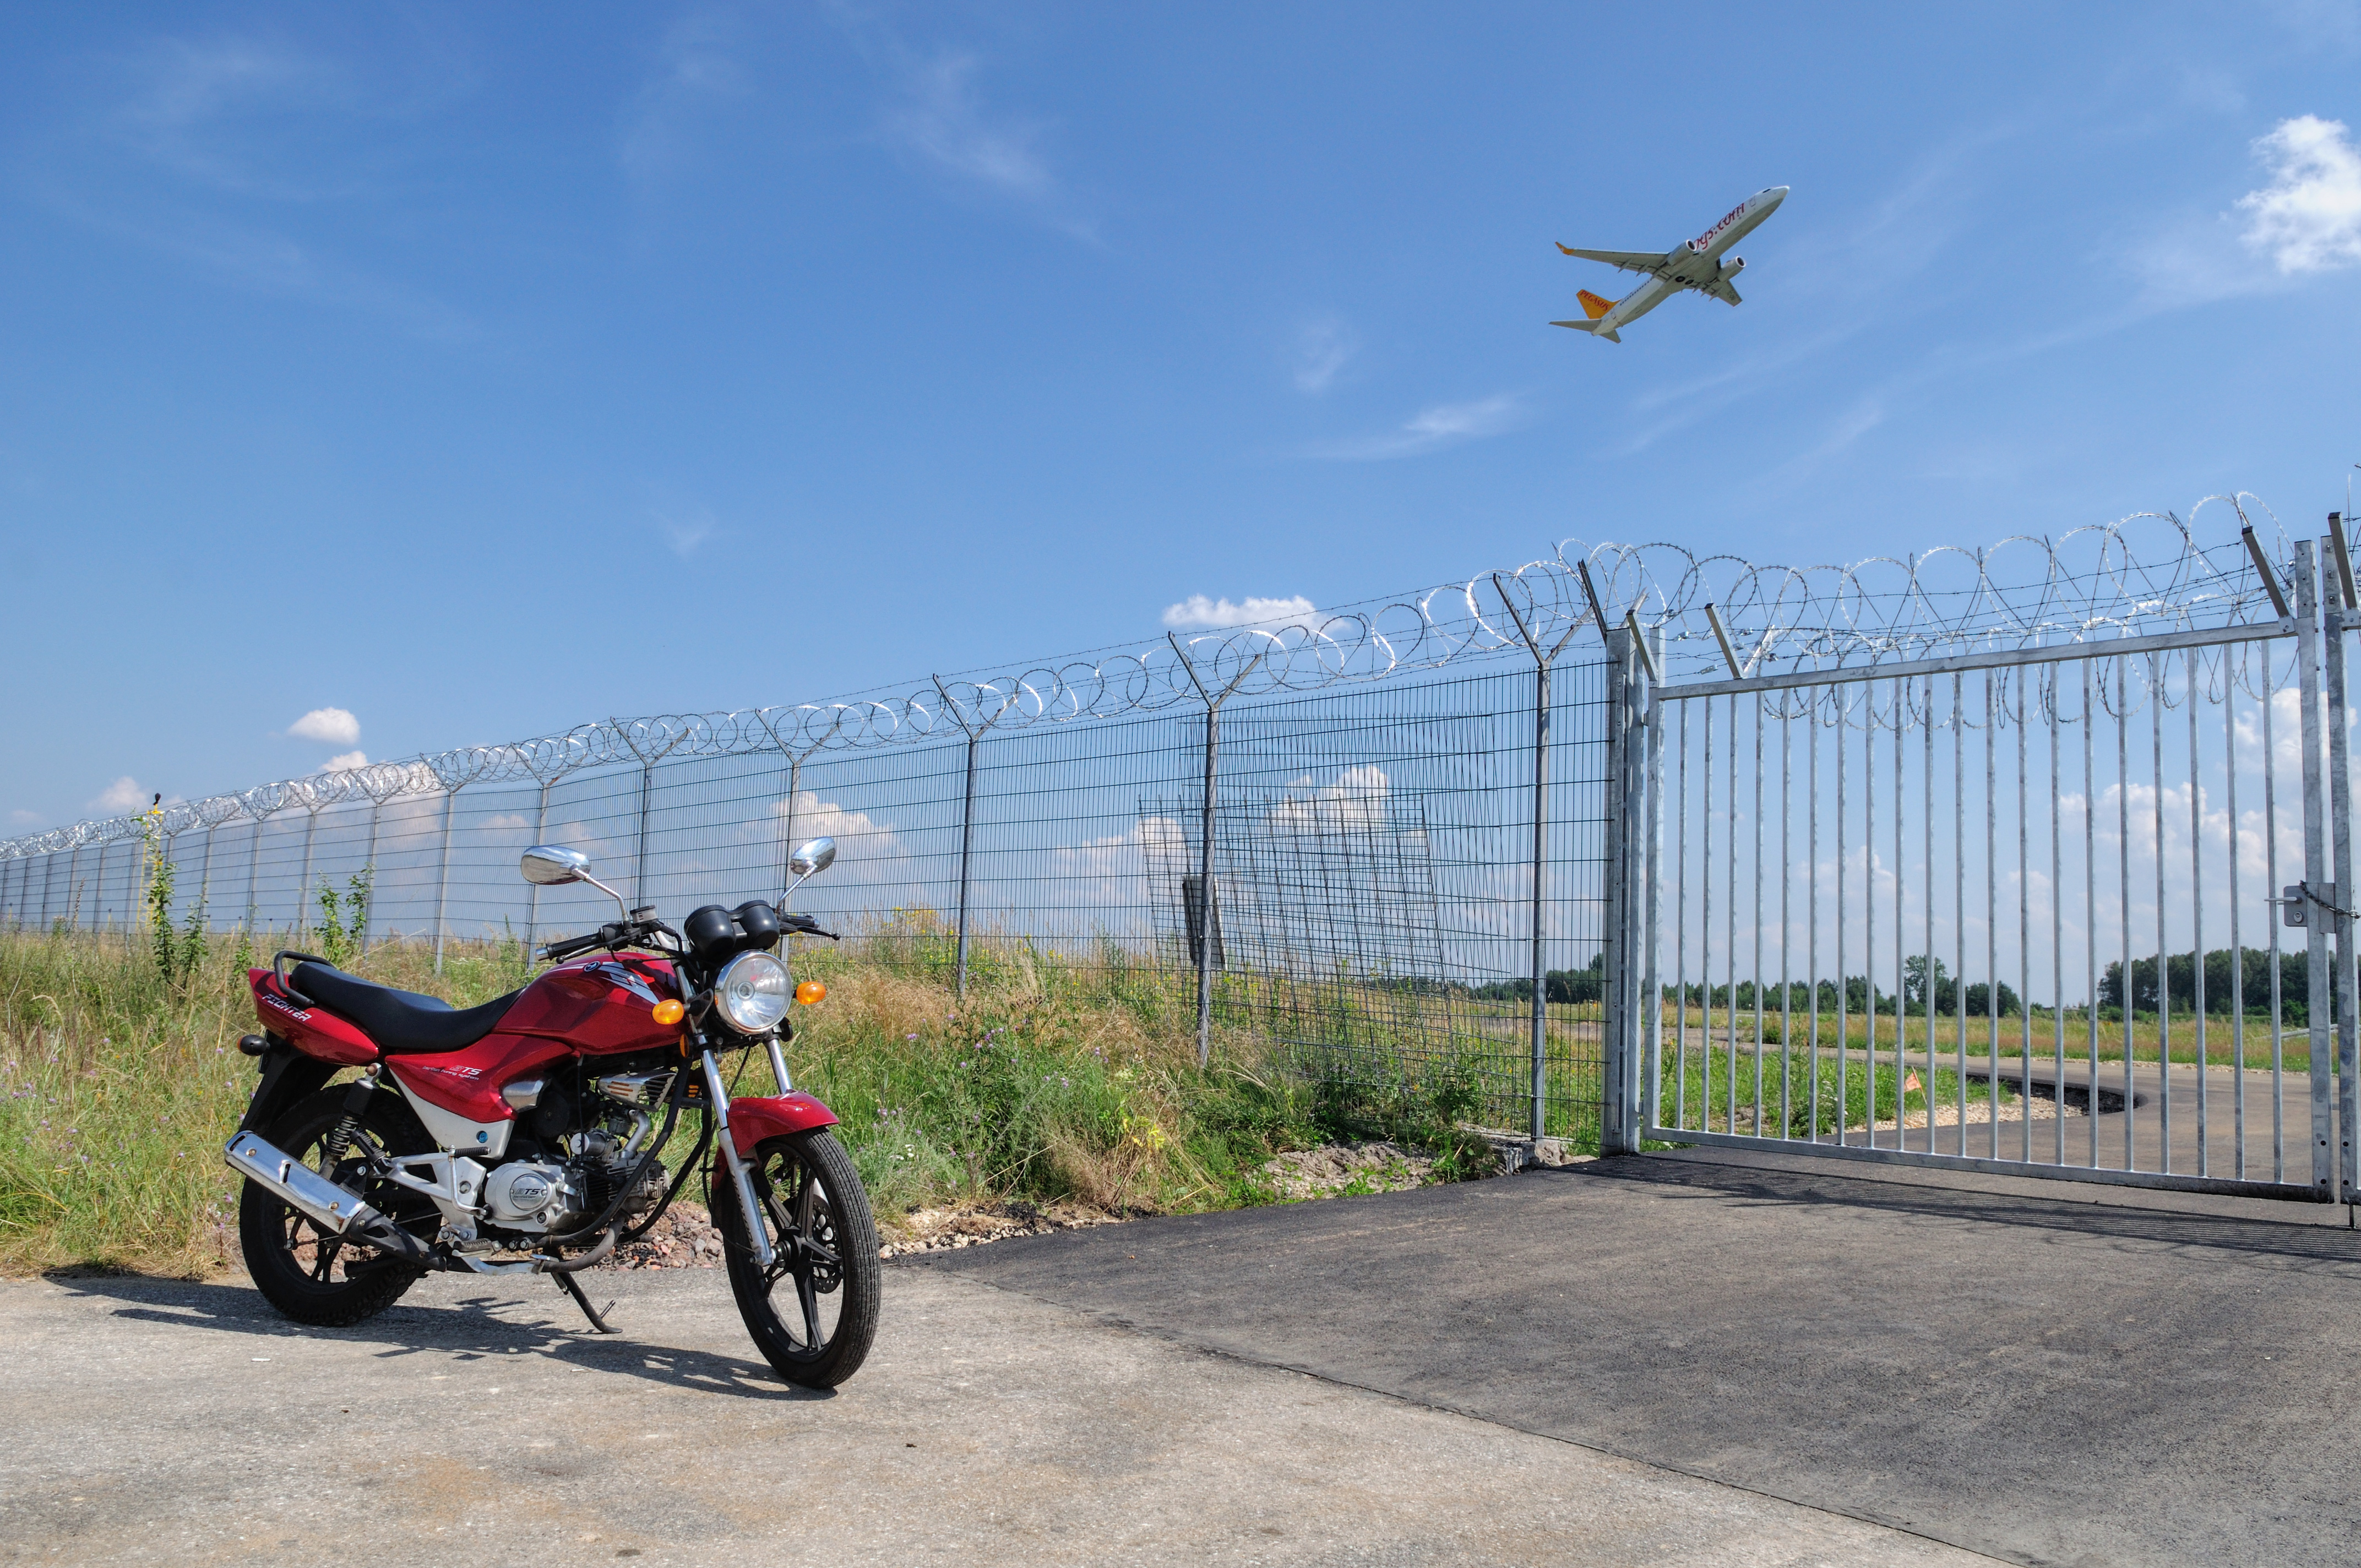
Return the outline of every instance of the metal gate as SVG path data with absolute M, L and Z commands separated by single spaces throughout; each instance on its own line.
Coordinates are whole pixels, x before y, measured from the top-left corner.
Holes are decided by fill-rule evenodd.
M 1665 685 L 1642 681 L 1652 662 L 1627 631 L 1609 640 L 1627 676 L 1614 718 L 1628 874 L 1610 894 L 1624 939 L 1606 1027 L 1614 1062 L 1603 1147 L 1652 1140 L 2325 1201 L 2354 1201 L 2355 1052 L 2355 983 L 2344 632 L 2360 622 L 2344 555 L 2295 546 L 2293 606 L 2260 560 L 2279 619 L 2257 623 L 1837 670 L 1751 676 L 1722 643 L 1735 679 Z M 2331 563 L 2332 603 L 2323 609 L 2317 582 Z

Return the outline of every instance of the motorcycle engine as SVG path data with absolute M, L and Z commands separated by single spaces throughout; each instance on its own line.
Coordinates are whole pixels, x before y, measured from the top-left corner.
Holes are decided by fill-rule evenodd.
M 581 1157 L 567 1168 L 580 1175 L 586 1198 L 584 1220 L 604 1213 L 630 1179 L 641 1156 L 630 1148 L 630 1140 L 604 1128 L 594 1129 L 581 1136 Z M 653 1161 L 615 1217 L 616 1223 L 627 1229 L 653 1211 L 664 1195 L 668 1175 L 661 1161 Z
M 518 1229 L 543 1230 L 563 1225 L 585 1206 L 585 1190 L 577 1172 L 571 1168 L 518 1159 L 496 1167 L 483 1181 L 487 1217 Z

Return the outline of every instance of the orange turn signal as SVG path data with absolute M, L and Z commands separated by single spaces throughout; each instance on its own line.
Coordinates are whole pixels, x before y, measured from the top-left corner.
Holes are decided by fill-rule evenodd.
M 817 981 L 806 981 L 796 986 L 795 995 L 796 1002 L 805 1005 L 814 1004 L 823 1000 L 827 993 L 827 986 Z
M 684 1004 L 676 999 L 667 999 L 657 1003 L 653 1010 L 653 1017 L 659 1025 L 671 1026 L 679 1023 L 685 1014 Z

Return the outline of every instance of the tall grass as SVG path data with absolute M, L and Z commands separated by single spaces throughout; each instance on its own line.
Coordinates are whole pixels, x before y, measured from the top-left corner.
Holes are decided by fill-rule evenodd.
M 1447 1054 L 1385 1069 L 1367 1059 L 1267 1047 L 1248 1030 L 1217 1031 L 1210 1066 L 1195 1061 L 1193 981 L 1133 960 L 1068 964 L 1011 941 L 973 944 L 965 1004 L 954 1001 L 941 934 L 915 925 L 837 949 L 798 943 L 796 972 L 829 986 L 826 1001 L 796 1011 L 797 1034 L 787 1052 L 799 1086 L 824 1099 L 886 1223 L 917 1207 L 958 1201 L 1070 1199 L 1119 1212 L 1204 1210 L 1269 1201 L 1279 1196 L 1258 1169 L 1273 1154 L 1343 1137 L 1387 1136 L 1435 1152 L 1444 1177 L 1477 1174 L 1489 1151 L 1463 1127 L 1485 1100 L 1477 1066 Z M 146 935 L 0 932 L 0 1271 L 88 1265 L 197 1275 L 235 1263 L 235 1179 L 219 1157 L 257 1080 L 235 1041 L 257 1027 L 244 970 L 281 940 L 216 933 L 161 954 Z M 519 941 L 449 942 L 440 975 L 423 946 L 380 944 L 349 961 L 365 977 L 467 1006 L 525 984 L 533 970 Z M 747 1092 L 771 1092 L 768 1063 L 752 1052 L 734 1066 Z

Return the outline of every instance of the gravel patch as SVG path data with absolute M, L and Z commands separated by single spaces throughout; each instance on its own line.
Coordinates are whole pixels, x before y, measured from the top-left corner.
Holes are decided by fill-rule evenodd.
M 1261 1166 L 1260 1173 L 1271 1181 L 1283 1201 L 1355 1194 L 1402 1190 L 1424 1185 L 1432 1179 L 1433 1161 L 1385 1140 L 1356 1144 L 1338 1144 L 1279 1155 Z
M 704 1205 L 686 1201 L 676 1201 L 642 1239 L 618 1249 L 612 1256 L 593 1267 L 602 1269 L 718 1267 L 723 1264 L 723 1240 Z

